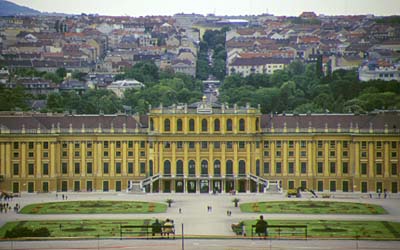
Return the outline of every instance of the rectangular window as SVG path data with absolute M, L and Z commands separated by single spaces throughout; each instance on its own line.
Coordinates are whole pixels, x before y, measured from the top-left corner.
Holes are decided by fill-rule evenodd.
M 145 157 L 146 153 L 145 155 L 145 151 L 140 151 L 140 155 L 141 157 Z
M 295 188 L 294 185 L 294 181 L 290 180 L 289 182 L 288 180 L 288 189 L 294 189 Z
M 269 162 L 264 162 L 264 174 L 269 174 L 270 172 L 270 166 Z
M 80 174 L 80 163 L 78 162 L 76 162 L 74 166 L 74 174 Z
M 392 149 L 396 149 L 397 148 L 397 144 L 394 140 L 392 143 L 391 141 L 391 147 Z
M 134 154 L 133 151 L 128 151 L 128 157 L 133 157 Z
M 335 151 L 330 151 L 330 157 L 335 157 Z
M 228 141 L 227 143 L 226 141 L 227 147 L 228 149 L 232 149 L 233 145 L 234 144 L 230 141 Z
M 77 141 L 74 145 L 76 149 L 79 149 L 80 147 L 80 143 L 78 142 Z
M 194 149 L 195 147 L 195 143 L 192 141 L 189 142 L 189 147 L 190 149 Z
M 34 164 L 33 163 L 29 163 L 28 166 L 28 175 L 34 175 Z
M 34 142 L 29 142 L 28 145 L 29 150 L 30 149 L 34 149 Z
M 376 143 L 376 148 L 381 149 L 382 147 L 382 143 L 383 142 L 379 141 L 377 142 Z
M 382 163 L 376 163 L 376 175 L 382 175 Z
M 165 149 L 169 149 L 171 147 L 170 142 L 164 142 L 164 147 Z
M 128 141 L 128 148 L 133 148 L 134 143 L 132 142 L 134 141 Z
M 336 181 L 330 181 L 330 192 L 336 192 Z
M 269 157 L 269 151 L 264 151 L 264 157 Z
M 348 156 L 348 151 L 343 151 L 342 156 L 345 158 L 349 157 Z
M 66 162 L 62 162 L 61 168 L 63 168 L 61 170 L 62 174 L 67 174 L 68 172 L 68 164 Z
M 305 162 L 301 162 L 301 173 L 303 174 L 307 173 L 307 163 Z
M 319 140 L 317 143 L 317 147 L 320 148 L 324 147 L 323 146 L 323 142 Z
M 74 181 L 74 192 L 79 192 L 80 190 L 80 181 Z
M 117 192 L 121 192 L 121 188 L 122 190 L 121 185 L 121 181 L 116 181 L 115 184 L 115 191 Z
M 318 181 L 317 184 L 317 191 L 319 192 L 323 192 L 324 191 L 323 188 L 323 181 Z
M 342 191 L 345 192 L 349 192 L 349 182 L 347 181 L 343 181 L 342 184 Z
M 48 142 L 44 142 L 43 145 L 43 149 L 48 149 L 49 147 L 49 143 Z
M 19 173 L 19 164 L 15 163 L 14 165 L 13 163 L 13 175 L 18 175 Z
M 115 170 L 116 174 L 121 174 L 121 163 L 120 162 L 116 162 L 115 165 Z
M 330 148 L 335 148 L 335 144 L 336 145 L 335 141 L 331 140 L 330 143 Z
M 93 173 L 93 169 L 92 162 L 87 162 L 86 165 L 86 173 L 88 174 L 92 174 Z
M 109 146 L 109 142 L 108 141 L 104 141 L 103 144 L 103 148 L 108 148 Z
M 306 157 L 306 151 L 301 151 L 300 154 L 301 157 Z
M 245 147 L 245 142 L 243 141 L 239 141 L 239 147 L 240 149 L 244 149 Z
M 288 165 L 288 172 L 289 174 L 293 174 L 294 172 L 294 162 L 289 162 Z
M 145 148 L 145 141 L 141 141 L 140 143 L 140 147 L 143 148 Z
M 104 162 L 103 165 L 103 172 L 104 174 L 108 174 L 109 172 L 109 163 L 108 162 Z
M 366 141 L 362 141 L 361 143 L 361 147 L 362 149 L 366 149 L 367 147 L 367 142 Z
M 92 151 L 87 151 L 87 157 L 90 157 L 88 158 L 92 157 Z
M 363 175 L 367 175 L 367 163 L 361 163 L 361 174 Z
M 397 152 L 396 151 L 392 151 L 391 154 L 392 159 L 393 158 L 397 158 Z
M 116 148 L 121 148 L 121 143 L 122 142 L 118 141 L 116 143 Z
M 276 148 L 281 148 L 281 141 L 276 141 Z
M 63 151 L 62 154 L 63 157 L 67 157 L 68 156 L 68 152 L 67 151 Z
M 134 173 L 134 169 L 133 162 L 128 162 L 128 174 L 133 174 Z
M 69 146 L 68 145 L 67 142 L 63 142 L 62 144 L 62 148 L 65 149 Z
M 281 174 L 282 173 L 281 162 L 276 162 L 276 174 Z
M 391 192 L 394 193 L 398 193 L 398 183 L 396 182 L 392 182 L 391 187 Z
M 87 142 L 87 147 L 88 149 L 92 148 L 92 142 Z
M 19 157 L 19 153 L 18 152 L 14 152 L 13 155 L 14 158 L 18 158 Z
M 302 189 L 306 189 L 307 187 L 307 181 L 301 181 L 300 185 L 301 183 L 300 187 L 301 186 Z
M 347 149 L 348 147 L 348 141 L 343 141 L 343 148 Z
M 323 172 L 323 162 L 318 162 L 317 165 L 317 172 L 318 174 L 322 174 Z
M 294 157 L 294 151 L 289 151 L 288 154 L 289 157 Z
M 397 165 L 396 163 L 392 163 L 391 166 L 391 174 L 393 175 L 397 175 L 398 171 L 396 170 L 398 170 Z
M 75 157 L 79 157 L 80 156 L 80 152 L 79 151 L 75 151 L 74 155 Z
M 143 162 L 141 162 L 140 165 L 140 172 L 141 174 L 145 174 L 146 172 L 146 164 Z
M 182 141 L 178 141 L 176 144 L 176 146 L 178 149 L 182 149 L 183 147 L 183 142 Z
M 281 151 L 276 151 L 276 157 L 280 158 L 281 156 Z
M 300 143 L 300 147 L 302 148 L 306 148 L 306 141 L 302 140 Z
M 18 142 L 14 142 L 13 145 L 13 149 L 17 150 L 18 148 L 19 150 L 19 143 Z
M 108 155 L 108 151 L 104 151 L 103 154 L 104 157 L 108 157 L 109 153 Z
M 382 158 L 382 152 L 378 151 L 377 153 L 376 151 L 376 158 Z
M 288 144 L 289 149 L 290 148 L 294 148 L 294 141 L 289 141 Z
M 318 157 L 323 157 L 323 151 L 318 151 L 317 154 Z
M 208 142 L 204 141 L 202 141 L 201 144 L 201 148 L 203 149 L 207 149 L 208 147 Z
M 91 181 L 87 181 L 86 184 L 86 191 L 88 192 L 92 192 L 93 188 L 93 182 Z
M 220 142 L 214 142 L 214 148 L 216 149 L 220 149 Z
M 361 158 L 366 158 L 367 156 L 367 152 L 366 151 L 362 151 L 361 154 Z
M 42 171 L 43 175 L 48 175 L 49 174 L 49 170 L 48 165 L 49 164 L 45 163 L 44 162 Z
M 29 158 L 33 158 L 34 156 L 34 152 L 29 152 L 28 155 Z
M 330 162 L 330 174 L 335 174 L 336 172 L 336 163 L 334 162 Z
M 264 141 L 264 148 L 269 148 L 269 141 Z
M 121 157 L 121 151 L 116 151 L 116 157 Z
M 342 162 L 342 173 L 344 174 L 348 174 L 349 172 L 348 166 L 348 162 Z

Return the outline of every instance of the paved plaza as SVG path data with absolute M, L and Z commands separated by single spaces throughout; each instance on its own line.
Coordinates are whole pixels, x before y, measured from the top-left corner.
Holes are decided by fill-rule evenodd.
M 241 213 L 238 208 L 234 208 L 233 198 L 239 198 L 240 202 L 263 201 L 291 200 L 295 198 L 287 198 L 282 194 L 239 194 L 234 196 L 227 194 L 138 194 L 116 193 L 67 193 L 68 201 L 81 200 L 112 200 L 165 202 L 168 198 L 174 200 L 172 207 L 167 209 L 167 213 L 137 214 L 92 214 L 76 215 L 70 214 L 64 215 L 37 215 L 17 214 L 10 210 L 7 214 L 0 214 L 0 226 L 9 221 L 29 220 L 92 219 L 151 219 L 155 218 L 164 219 L 169 218 L 174 220 L 178 239 L 172 240 L 110 240 L 106 239 L 78 241 L 40 241 L 30 242 L 18 241 L 14 242 L 8 241 L 0 242 L 0 249 L 144 249 L 182 249 L 182 243 L 179 237 L 182 233 L 182 223 L 184 227 L 184 235 L 190 238 L 199 236 L 204 237 L 210 236 L 215 239 L 185 239 L 185 249 L 358 249 L 400 249 L 400 242 L 391 242 L 353 241 L 349 240 L 341 241 L 331 241 L 307 240 L 300 241 L 288 240 L 258 240 L 240 239 L 231 231 L 231 224 L 236 223 L 242 220 L 258 218 L 259 214 L 251 213 Z M 337 195 L 332 200 L 339 201 L 362 202 L 382 205 L 389 213 L 382 215 L 325 215 L 269 214 L 264 215 L 265 219 L 306 220 L 316 219 L 335 220 L 362 220 L 395 221 L 400 222 L 400 196 L 394 195 L 387 199 L 368 198 L 352 194 L 354 195 Z M 51 202 L 58 201 L 62 202 L 61 195 L 51 194 L 24 194 L 10 202 L 12 206 L 18 202 L 21 207 L 32 203 Z M 233 211 L 231 216 L 226 215 L 228 210 Z M 306 200 L 311 198 L 307 196 L 301 199 Z M 211 211 L 207 210 L 208 205 L 212 207 Z

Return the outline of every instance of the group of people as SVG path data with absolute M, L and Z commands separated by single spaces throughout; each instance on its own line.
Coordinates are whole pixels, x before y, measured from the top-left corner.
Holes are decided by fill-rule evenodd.
M 12 209 L 16 213 L 18 213 L 20 209 L 20 206 L 17 202 L 12 208 L 11 203 L 10 205 L 7 201 L 7 203 L 0 203 L 0 213 L 6 213 Z
M 159 234 L 162 236 L 167 236 L 169 239 L 169 235 L 172 234 L 174 234 L 174 221 L 167 218 L 163 224 L 162 225 L 158 219 L 154 220 L 156 221 L 152 224 L 152 235 L 154 236 L 158 234 Z

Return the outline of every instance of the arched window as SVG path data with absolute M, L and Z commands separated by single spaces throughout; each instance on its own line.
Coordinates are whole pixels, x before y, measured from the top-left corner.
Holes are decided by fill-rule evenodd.
M 227 160 L 226 163 L 226 175 L 228 176 L 232 176 L 233 174 L 233 162 L 231 160 Z
M 219 160 L 215 160 L 214 163 L 214 176 L 217 177 L 221 176 L 221 164 Z
M 243 132 L 244 130 L 245 132 L 245 120 L 244 119 L 240 119 L 239 122 L 239 131 Z
M 178 160 L 176 163 L 176 172 L 177 176 L 182 176 L 184 175 L 183 171 L 184 173 L 183 168 L 183 162 L 182 160 Z
M 244 160 L 240 160 L 239 163 L 239 176 L 243 176 L 246 175 L 246 164 Z
M 214 131 L 220 131 L 220 120 L 219 119 L 215 119 L 214 122 Z
M 170 120 L 169 119 L 165 119 L 164 122 L 164 131 L 170 131 Z
M 205 160 L 204 159 L 201 163 L 201 176 L 208 176 L 208 162 Z
M 177 130 L 178 132 L 182 132 L 183 128 L 182 119 L 178 119 L 177 122 Z
M 196 174 L 195 166 L 195 162 L 194 160 L 190 160 L 189 162 L 188 169 L 189 176 L 195 176 Z
M 207 132 L 208 128 L 208 124 L 206 119 L 203 119 L 202 122 L 202 132 Z
M 150 118 L 150 131 L 154 131 L 154 122 L 153 118 Z
M 232 120 L 231 119 L 227 119 L 226 128 L 227 131 L 232 131 Z
M 259 118 L 256 118 L 255 126 L 257 133 L 259 130 Z
M 195 123 L 194 119 L 190 119 L 189 122 L 189 131 L 193 132 L 194 130 L 195 132 Z
M 171 175 L 171 164 L 169 160 L 165 160 L 167 161 L 164 161 L 164 175 L 168 176 Z

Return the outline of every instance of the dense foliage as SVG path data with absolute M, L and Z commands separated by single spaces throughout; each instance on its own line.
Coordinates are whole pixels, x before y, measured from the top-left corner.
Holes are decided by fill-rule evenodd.
M 200 79 L 205 80 L 211 75 L 215 76 L 218 80 L 223 80 L 225 76 L 226 59 L 225 40 L 226 32 L 229 28 L 223 28 L 220 30 L 206 30 L 203 36 L 203 41 L 200 42 L 200 48 L 198 56 L 197 67 L 197 78 Z
M 388 82 L 377 80 L 366 82 L 359 82 L 357 70 L 339 70 L 334 72 L 323 78 L 317 73 L 315 64 L 310 64 L 306 65 L 296 60 L 283 70 L 276 71 L 271 75 L 265 75 L 257 74 L 244 77 L 237 75 L 226 77 L 220 90 L 220 102 L 237 103 L 241 105 L 249 103 L 255 106 L 260 104 L 263 113 L 278 112 L 278 113 L 287 112 L 303 113 L 312 112 L 337 112 L 341 113 L 352 112 L 357 113 L 371 111 L 375 109 L 393 109 L 400 108 L 400 83 L 394 81 Z
M 29 237 L 48 237 L 51 235 L 49 231 L 46 227 L 42 227 L 37 229 L 31 229 L 27 227 L 22 226 L 18 226 L 11 229 L 12 230 L 7 230 L 5 234 L 5 238 L 10 238 Z

